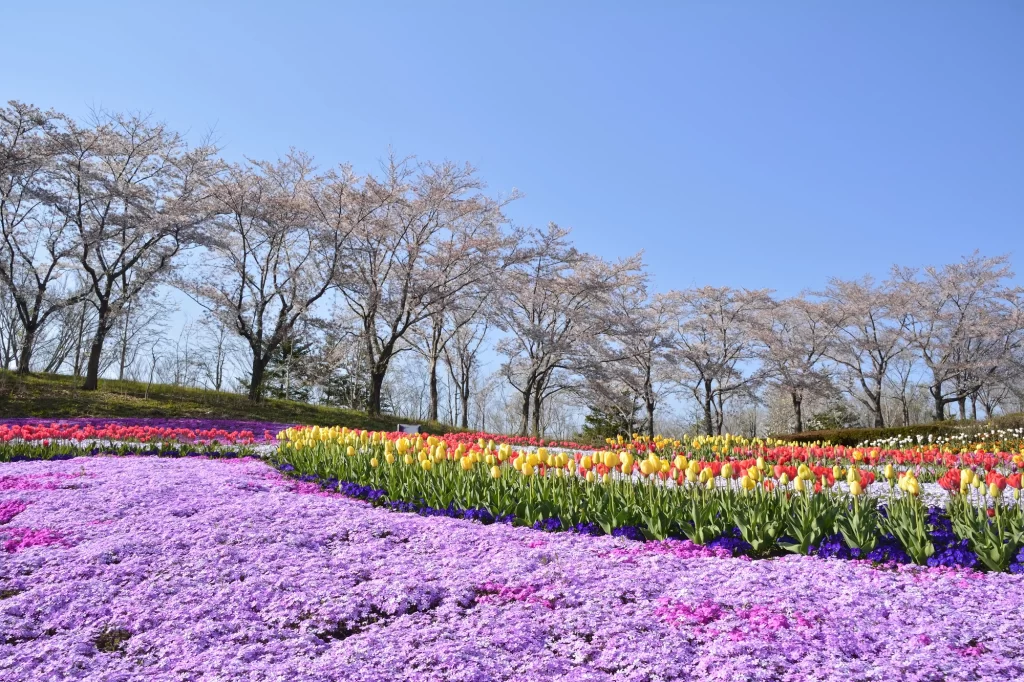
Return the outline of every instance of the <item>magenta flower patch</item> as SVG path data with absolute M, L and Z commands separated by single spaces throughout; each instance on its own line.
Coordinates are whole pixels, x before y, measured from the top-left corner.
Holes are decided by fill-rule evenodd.
M 5 501 L 0 501 L 0 524 L 4 524 L 10 521 L 17 515 L 24 511 L 27 507 L 26 503 L 20 500 L 9 500 Z

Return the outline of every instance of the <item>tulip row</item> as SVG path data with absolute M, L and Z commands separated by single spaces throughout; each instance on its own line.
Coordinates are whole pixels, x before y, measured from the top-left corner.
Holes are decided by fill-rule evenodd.
M 450 451 L 460 446 L 469 451 L 479 451 L 486 447 L 493 450 L 502 445 L 512 448 L 541 447 L 550 450 L 568 450 L 580 454 L 604 456 L 604 451 L 629 452 L 638 460 L 652 453 L 670 462 L 678 455 L 703 461 L 742 462 L 761 458 L 773 465 L 804 464 L 843 468 L 852 466 L 882 470 L 887 463 L 899 467 L 914 467 L 916 476 L 923 482 L 934 482 L 949 468 L 974 467 L 990 470 L 1001 469 L 1006 473 L 1024 466 L 1024 442 L 1017 442 L 1015 449 L 991 449 L 986 446 L 974 445 L 954 448 L 936 445 L 921 446 L 903 449 L 886 449 L 878 447 L 850 447 L 812 444 L 808 445 L 790 444 L 771 440 L 747 439 L 730 436 L 702 437 L 678 440 L 660 438 L 609 439 L 608 447 L 603 449 L 575 447 L 571 444 L 555 445 L 529 439 L 529 444 L 520 443 L 525 439 L 479 434 L 462 434 L 439 436 Z M 388 434 L 389 439 L 399 438 L 402 434 Z M 287 433 L 280 433 L 279 438 L 288 439 Z
M 913 470 L 898 471 L 889 463 L 881 473 L 889 483 L 886 500 L 863 494 L 876 478 L 867 467 L 771 464 L 764 458 L 730 461 L 704 461 L 677 454 L 671 460 L 652 452 L 639 459 L 630 450 L 571 454 L 540 449 L 515 453 L 509 445 L 460 444 L 450 450 L 444 438 L 410 439 L 389 434 L 314 428 L 287 430 L 280 435 L 277 463 L 320 481 L 345 482 L 377 491 L 373 499 L 380 504 L 404 503 L 438 509 L 484 510 L 492 517 L 513 516 L 516 523 L 558 529 L 593 524 L 606 533 L 636 527 L 648 540 L 682 536 L 702 545 L 729 540 L 752 556 L 763 557 L 782 552 L 812 554 L 828 543 L 840 542 L 856 556 L 869 557 L 887 543 L 916 563 L 925 564 L 954 545 L 992 570 L 1007 570 L 1024 545 L 1024 516 L 1018 503 L 1020 476 L 996 478 L 988 472 L 989 485 L 978 487 L 972 471 L 963 494 L 955 490 L 945 517 L 927 509 L 920 499 L 921 484 Z M 953 530 L 942 540 L 939 525 L 947 525 Z M 1002 494 L 1007 485 L 1014 490 L 1013 500 Z
M 177 443 L 250 445 L 257 441 L 252 430 L 228 430 L 216 427 L 200 429 L 173 426 L 127 425 L 111 422 L 98 425 L 69 422 L 47 423 L 0 423 L 0 443 L 40 443 L 47 445 L 52 442 L 86 443 L 90 442 Z M 263 434 L 265 439 L 274 438 L 269 431 Z

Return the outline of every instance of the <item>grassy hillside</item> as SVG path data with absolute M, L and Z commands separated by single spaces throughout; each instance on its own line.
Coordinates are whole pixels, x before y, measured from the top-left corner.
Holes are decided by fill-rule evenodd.
M 101 380 L 98 391 L 84 391 L 80 389 L 82 379 L 63 375 L 39 374 L 22 377 L 0 369 L 0 417 L 35 417 L 46 418 L 69 417 L 177 417 L 239 419 L 323 425 L 337 425 L 370 430 L 394 430 L 397 423 L 420 423 L 426 432 L 437 433 L 458 430 L 442 424 L 387 416 L 371 417 L 363 412 L 291 401 L 270 399 L 256 404 L 237 394 L 165 385 L 149 385 L 127 381 Z

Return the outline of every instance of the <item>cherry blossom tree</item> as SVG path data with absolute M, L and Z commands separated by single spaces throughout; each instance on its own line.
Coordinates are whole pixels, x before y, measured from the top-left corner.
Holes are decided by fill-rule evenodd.
M 823 361 L 836 340 L 837 326 L 826 305 L 803 297 L 798 297 L 773 302 L 760 313 L 757 323 L 752 327 L 759 342 L 759 358 L 771 383 L 790 397 L 796 433 L 803 431 L 803 404 L 806 393 L 824 393 L 831 385 L 830 372 Z
M 194 245 L 198 227 L 210 214 L 209 183 L 220 167 L 214 146 L 206 143 L 191 149 L 180 135 L 144 116 L 100 112 L 84 125 L 62 115 L 58 129 L 50 136 L 54 144 L 55 159 L 49 191 L 44 198 L 59 221 L 68 223 L 75 232 L 74 255 L 89 290 L 89 299 L 96 308 L 96 321 L 88 358 L 84 389 L 97 389 L 104 343 L 116 320 L 129 303 L 148 290 L 167 281 L 180 250 Z
M 20 329 L 17 371 L 22 374 L 29 373 L 33 353 L 41 331 L 49 318 L 82 299 L 85 293 L 73 273 L 76 235 L 67 216 L 53 210 L 47 199 L 51 191 L 54 154 L 52 136 L 57 126 L 59 114 L 13 101 L 0 110 L 0 286 L 7 288 Z
M 311 156 L 294 150 L 278 162 L 254 161 L 229 167 L 214 183 L 211 194 L 218 215 L 205 226 L 201 239 L 206 251 L 175 280 L 178 287 L 244 340 L 251 353 L 251 368 L 248 380 L 248 399 L 255 401 L 261 399 L 265 369 L 276 351 L 320 299 L 335 285 L 347 239 L 377 206 L 366 206 L 354 175 L 346 168 L 317 175 Z
M 1022 324 L 1020 312 L 1022 289 L 1006 284 L 1013 276 L 1008 256 L 984 257 L 976 252 L 956 263 L 938 267 L 893 269 L 893 283 L 906 293 L 902 299 L 910 342 L 930 374 L 929 389 L 934 405 L 934 419 L 945 419 L 945 405 L 958 403 L 961 418 L 966 418 L 966 401 L 996 376 L 1022 342 L 1020 335 Z
M 614 290 L 639 277 L 642 266 L 639 255 L 612 263 L 577 250 L 568 239 L 569 231 L 552 223 L 544 230 L 535 229 L 528 233 L 523 248 L 523 257 L 508 269 L 502 285 L 503 294 L 495 306 L 496 324 L 505 334 L 496 347 L 506 358 L 501 371 L 520 398 L 520 433 L 524 435 L 530 430 L 535 437 L 540 437 L 541 413 L 546 399 L 573 386 L 572 380 L 586 357 L 586 341 L 610 328 L 611 324 L 607 311 L 607 299 Z
M 681 383 L 693 396 L 702 411 L 705 434 L 721 434 L 725 418 L 725 404 L 732 398 L 752 395 L 765 376 L 757 361 L 759 350 L 754 328 L 759 317 L 772 303 L 769 291 L 707 286 L 673 293 L 679 312 L 677 323 L 677 343 L 673 355 L 682 370 Z
M 848 392 L 869 412 L 875 428 L 884 427 L 883 395 L 885 382 L 890 364 L 906 350 L 908 339 L 908 317 L 905 312 L 905 293 L 890 282 L 879 286 L 871 277 L 848 281 L 833 278 L 821 295 L 828 306 L 829 321 L 837 330 L 835 342 L 825 355 L 838 364 Z
M 383 165 L 381 177 L 368 176 L 361 187 L 365 205 L 373 207 L 366 220 L 361 220 L 346 240 L 343 252 L 344 269 L 335 277 L 342 298 L 359 323 L 369 367 L 369 413 L 381 413 L 381 390 L 392 359 L 408 347 L 408 334 L 417 325 L 447 309 L 451 301 L 488 279 L 492 267 L 501 267 L 510 243 L 503 229 L 503 207 L 518 196 L 514 191 L 507 199 L 496 200 L 483 193 L 485 186 L 470 165 L 419 163 L 412 159 L 398 159 L 392 154 Z

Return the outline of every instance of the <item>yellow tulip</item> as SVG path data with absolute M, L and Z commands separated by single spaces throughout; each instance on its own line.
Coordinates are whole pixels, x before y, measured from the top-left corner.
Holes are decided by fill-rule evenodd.
M 855 480 L 849 483 L 850 494 L 856 497 L 862 494 L 863 490 L 861 484 Z
M 428 471 L 429 472 L 432 468 L 432 461 L 429 459 L 425 459 L 420 462 L 420 465 L 424 471 Z
M 374 457 L 375 458 L 371 458 L 370 463 L 371 467 L 373 468 L 377 468 L 379 464 L 378 458 Z
M 461 468 L 465 471 L 469 471 L 473 465 L 473 460 L 469 457 L 461 457 L 460 462 Z
M 534 474 L 534 469 L 532 465 L 527 462 L 521 468 L 521 473 L 525 476 L 529 477 Z
M 347 447 L 347 455 L 350 457 L 355 455 L 356 451 L 354 447 L 350 445 L 350 446 Z
M 491 476 L 493 479 L 497 479 L 501 477 L 501 470 L 499 466 L 496 465 L 491 467 Z
M 585 480 L 589 483 L 593 483 L 596 477 L 593 471 L 589 471 L 586 473 Z

